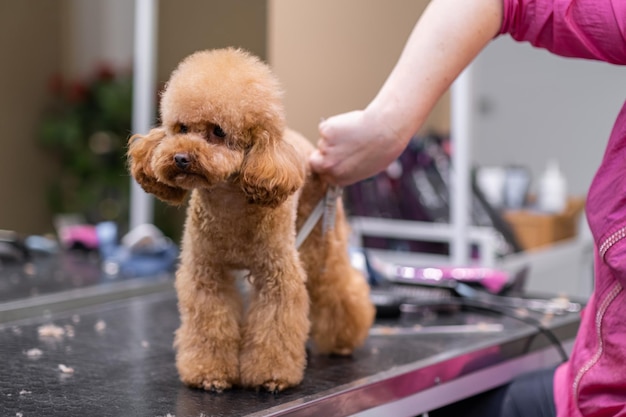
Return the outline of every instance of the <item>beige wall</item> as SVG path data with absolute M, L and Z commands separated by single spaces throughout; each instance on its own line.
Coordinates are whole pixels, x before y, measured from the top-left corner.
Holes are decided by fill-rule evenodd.
M 286 93 L 286 105 L 289 124 L 303 133 L 313 141 L 317 141 L 317 125 L 320 119 L 341 112 L 365 107 L 381 86 L 398 58 L 411 30 L 428 2 L 427 0 L 268 0 L 268 59 L 282 82 Z M 448 100 L 447 95 L 437 107 L 426 126 L 447 132 L 448 124 Z
M 266 58 L 267 31 L 266 0 L 159 0 L 159 19 L 157 69 L 157 81 L 163 84 L 181 59 L 198 50 L 226 47 L 242 47 L 263 58 Z M 175 240 L 179 240 L 186 210 L 169 206 L 156 201 L 154 215 L 157 226 Z
M 20 0 L 0 0 L 0 54 L 1 58 L 0 73 L 0 150 L 0 228 L 11 229 L 26 233 L 40 233 L 52 231 L 51 220 L 46 201 L 46 184 L 53 179 L 56 172 L 53 159 L 38 147 L 35 140 L 39 119 L 48 97 L 47 84 L 49 77 L 61 67 L 61 1 L 41 1 L 33 8 L 33 2 Z
M 198 50 L 231 46 L 244 48 L 265 59 L 267 42 L 266 35 L 266 1 L 262 0 L 159 0 L 158 67 L 157 80 L 165 81 L 180 60 L 186 56 Z

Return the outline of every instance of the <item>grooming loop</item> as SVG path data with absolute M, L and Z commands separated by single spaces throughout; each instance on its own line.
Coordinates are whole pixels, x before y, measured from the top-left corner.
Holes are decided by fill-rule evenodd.
M 336 211 L 337 199 L 340 198 L 343 190 L 340 186 L 330 186 L 327 191 L 324 200 L 323 225 L 323 234 L 326 234 L 327 231 L 332 230 L 335 226 Z
M 327 190 L 324 196 L 311 213 L 296 236 L 296 247 L 299 248 L 309 235 L 319 220 L 319 219 L 323 217 L 322 224 L 324 234 L 333 229 L 335 224 L 337 199 L 342 195 L 342 188 L 335 186 L 330 186 Z

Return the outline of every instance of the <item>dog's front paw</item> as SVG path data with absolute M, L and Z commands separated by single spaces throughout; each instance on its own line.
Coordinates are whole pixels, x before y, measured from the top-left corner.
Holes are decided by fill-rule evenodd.
M 291 384 L 286 381 L 269 380 L 271 381 L 267 381 L 261 385 L 262 388 L 270 393 L 276 393 L 280 392 L 289 387 L 293 386 L 293 384 Z
M 244 387 L 259 389 L 261 389 L 270 393 L 275 394 L 285 390 L 286 389 L 298 385 L 302 380 L 302 376 L 295 372 L 294 375 L 286 375 L 285 379 L 277 376 L 270 376 L 264 377 L 260 375 L 250 375 L 246 378 L 242 378 L 241 382 Z
M 178 350 L 176 364 L 181 381 L 188 386 L 214 392 L 221 392 L 231 388 L 239 383 L 238 352 L 233 352 L 229 349 L 225 349 L 217 355 L 200 349 Z
M 217 376 L 199 375 L 191 376 L 193 375 L 183 375 L 181 372 L 181 381 L 189 387 L 201 389 L 212 392 L 220 393 L 233 387 L 235 380 L 230 378 Z
M 207 372 L 203 367 L 199 366 L 194 369 L 183 369 L 179 362 L 178 367 L 181 381 L 191 387 L 219 393 L 225 390 L 227 390 L 238 384 L 239 380 L 237 372 L 226 372 L 223 370 L 215 370 L 211 372 Z
M 225 390 L 232 388 L 232 383 L 226 380 L 220 380 L 214 379 L 209 381 L 203 381 L 202 388 L 207 391 L 215 392 L 220 393 Z
M 303 351 L 302 360 L 293 361 L 287 358 L 276 361 L 262 361 L 242 358 L 240 370 L 241 376 L 241 384 L 246 387 L 265 390 L 271 393 L 277 393 L 301 383 L 304 373 L 305 360 Z

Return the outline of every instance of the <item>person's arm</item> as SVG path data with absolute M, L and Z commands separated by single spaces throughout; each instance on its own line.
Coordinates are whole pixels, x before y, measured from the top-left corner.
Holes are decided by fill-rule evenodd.
M 401 154 L 410 139 L 421 126 L 437 101 L 461 72 L 498 33 L 501 27 L 503 15 L 503 0 L 432 0 L 414 28 L 396 65 L 378 94 L 365 110 L 351 112 L 331 117 L 320 124 L 320 138 L 317 151 L 312 155 L 310 161 L 312 169 L 331 182 L 340 185 L 347 185 L 374 175 L 384 169 Z

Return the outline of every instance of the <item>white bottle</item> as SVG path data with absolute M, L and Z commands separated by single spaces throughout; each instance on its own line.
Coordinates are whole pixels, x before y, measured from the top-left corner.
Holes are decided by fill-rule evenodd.
M 561 213 L 565 210 L 567 202 L 567 187 L 566 180 L 562 173 L 556 160 L 552 159 L 548 163 L 547 167 L 539 180 L 537 200 L 539 210 L 548 213 Z

